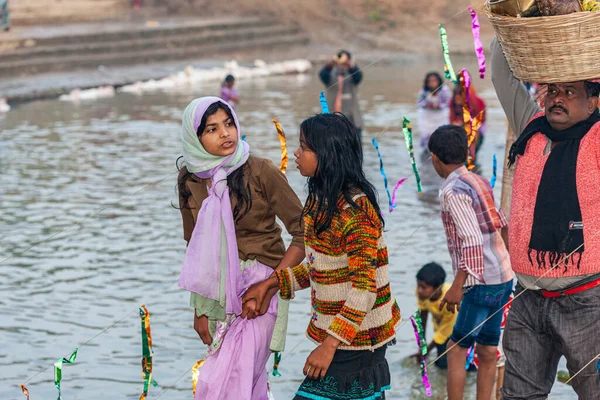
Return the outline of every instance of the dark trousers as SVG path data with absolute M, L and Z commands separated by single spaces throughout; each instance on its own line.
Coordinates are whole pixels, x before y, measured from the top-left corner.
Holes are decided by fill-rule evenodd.
M 553 298 L 545 298 L 538 292 L 529 290 L 518 296 L 524 289 L 517 285 L 517 294 L 507 318 L 503 341 L 503 349 L 506 355 L 505 378 L 502 390 L 504 400 L 546 400 L 555 381 L 559 359 L 565 355 L 570 376 L 576 375 L 571 382 L 579 400 L 593 400 L 600 399 L 600 373 L 597 369 L 599 365 L 600 343 L 600 286 L 588 290 L 580 293 Z

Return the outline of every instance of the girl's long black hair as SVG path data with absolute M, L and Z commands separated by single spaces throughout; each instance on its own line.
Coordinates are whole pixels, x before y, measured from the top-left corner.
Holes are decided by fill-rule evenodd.
M 430 77 L 435 76 L 438 80 L 438 86 L 441 86 L 444 82 L 441 75 L 439 73 L 435 72 L 429 72 L 426 76 L 424 80 L 423 88 L 425 92 L 433 92 L 431 91 L 433 90 L 428 87 L 428 81 Z
M 361 208 L 352 198 L 359 192 L 364 193 L 375 209 L 382 224 L 384 220 L 377 200 L 377 192 L 374 186 L 366 179 L 363 169 L 363 151 L 358 130 L 348 118 L 341 114 L 320 114 L 303 121 L 300 127 L 301 139 L 308 148 L 317 155 L 318 164 L 315 176 L 308 179 L 309 194 L 304 209 L 304 214 L 310 214 L 315 220 L 315 229 L 317 236 L 329 228 L 333 218 L 338 212 L 337 203 L 341 194 L 352 207 Z
M 237 199 L 237 203 L 233 210 L 233 214 L 235 222 L 239 222 L 248 212 L 252 205 L 252 198 L 248 178 L 244 183 L 244 167 L 242 166 L 236 170 L 227 177 L 228 186 L 230 191 Z M 221 102 L 216 102 L 208 107 L 202 118 L 201 123 L 197 131 L 198 138 L 200 138 L 206 127 L 208 117 L 214 114 L 220 109 L 224 110 L 231 119 L 234 120 L 231 109 L 225 104 Z M 187 190 L 186 185 L 187 180 L 193 175 L 186 168 L 185 172 L 178 182 L 178 189 L 181 200 L 182 207 L 189 208 L 188 202 L 191 192 Z M 177 161 L 177 166 L 180 171 L 182 167 L 181 161 L 184 157 L 179 157 Z

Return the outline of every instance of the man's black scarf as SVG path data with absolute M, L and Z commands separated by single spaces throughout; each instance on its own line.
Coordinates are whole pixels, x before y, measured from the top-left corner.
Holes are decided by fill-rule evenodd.
M 582 121 L 567 129 L 559 131 L 553 129 L 544 115 L 531 121 L 510 149 L 509 156 L 509 167 L 515 163 L 517 155 L 523 155 L 528 142 L 536 133 L 541 132 L 556 144 L 550 153 L 544 168 L 538 190 L 535 207 L 532 231 L 529 246 L 529 260 L 533 265 L 534 259 L 539 268 L 552 268 L 564 262 L 565 271 L 571 259 L 571 264 L 579 266 L 584 248 L 583 225 L 582 217 L 577 190 L 576 177 L 577 159 L 581 140 L 596 123 L 600 121 L 600 113 L 597 109 L 587 120 Z

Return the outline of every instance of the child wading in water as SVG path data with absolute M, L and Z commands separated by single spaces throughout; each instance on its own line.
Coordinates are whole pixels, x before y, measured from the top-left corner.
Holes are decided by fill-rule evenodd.
M 446 274 L 443 268 L 439 264 L 431 262 L 425 265 L 420 269 L 416 276 L 417 280 L 417 288 L 416 293 L 418 301 L 418 309 L 420 310 L 423 323 L 423 328 L 426 332 L 427 319 L 430 312 L 432 317 L 434 330 L 433 340 L 428 344 L 428 352 L 436 348 L 439 359 L 435 360 L 435 365 L 442 369 L 447 369 L 447 356 L 443 355 L 446 351 L 446 345 L 452 333 L 454 325 L 456 321 L 456 314 L 445 309 L 440 309 L 439 305 L 442 299 L 450 288 L 451 284 L 445 283 Z M 421 352 L 418 352 L 410 357 L 420 360 Z
M 276 267 L 284 268 L 296 265 L 304 259 L 302 205 L 284 176 L 272 162 L 250 155 L 248 144 L 240 140 L 240 129 L 235 113 L 224 101 L 216 97 L 204 97 L 191 102 L 183 113 L 182 134 L 184 167 L 180 171 L 178 182 L 180 203 L 185 239 L 188 245 L 179 282 L 181 287 L 191 292 L 191 306 L 195 308 L 194 327 L 205 344 L 210 346 L 206 361 L 200 370 L 195 399 L 220 400 L 266 400 L 268 392 L 266 366 L 271 350 L 282 351 L 285 340 L 288 302 L 277 300 L 276 290 L 270 290 L 261 306 L 248 316 L 257 318 L 251 320 L 238 317 L 242 311 L 241 295 L 253 283 L 262 282 L 271 275 Z M 276 216 L 282 221 L 293 239 L 286 252 Z
M 305 120 L 300 127 L 300 147 L 295 153 L 297 166 L 302 175 L 308 177 L 309 194 L 304 210 L 307 262 L 290 268 L 280 268 L 266 281 L 250 288 L 244 297 L 245 311 L 261 305 L 266 293 L 274 288 L 280 289 L 282 298 L 293 298 L 296 291 L 311 287 L 313 314 L 306 335 L 319 346 L 308 356 L 303 370 L 306 378 L 297 391 L 295 399 L 383 399 L 390 388 L 390 372 L 385 356 L 387 345 L 395 340 L 395 327 L 400 320 L 400 311 L 390 289 L 388 274 L 388 254 L 383 235 L 383 220 L 374 187 L 366 180 L 362 167 L 363 157 L 359 134 L 351 121 L 341 114 L 322 114 Z
M 490 399 L 496 372 L 496 353 L 501 331 L 502 311 L 512 292 L 514 275 L 501 230 L 507 226 L 506 217 L 495 206 L 493 194 L 489 181 L 467 170 L 465 166 L 468 150 L 467 133 L 461 126 L 446 125 L 439 128 L 433 133 L 428 144 L 435 170 L 445 180 L 440 192 L 442 216 L 455 279 L 451 287 L 444 296 L 439 306 L 440 312 L 445 305 L 449 312 L 458 312 L 457 320 L 448 344 L 448 400 L 462 400 L 466 378 L 465 361 L 467 350 L 476 343 L 479 361 L 477 376 L 477 399 Z
M 237 92 L 234 87 L 235 83 L 235 79 L 233 75 L 228 74 L 225 79 L 221 86 L 221 92 L 220 97 L 229 104 L 231 108 L 235 110 L 239 102 L 239 97 Z

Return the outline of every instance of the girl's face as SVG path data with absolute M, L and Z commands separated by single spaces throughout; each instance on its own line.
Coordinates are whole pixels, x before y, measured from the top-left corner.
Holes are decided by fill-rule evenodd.
M 313 177 L 315 176 L 318 164 L 318 159 L 316 153 L 310 150 L 304 139 L 304 136 L 301 132 L 300 139 L 300 145 L 298 149 L 293 153 L 296 158 L 296 163 L 299 170 L 302 176 L 309 177 Z
M 234 153 L 237 147 L 238 141 L 238 132 L 234 122 L 223 109 L 219 109 L 217 112 L 207 118 L 206 126 L 199 139 L 202 145 L 207 152 L 216 156 L 228 156 Z
M 462 105 L 462 97 L 461 93 L 455 93 L 454 96 L 454 100 L 455 104 L 460 105 Z
M 432 91 L 438 88 L 441 84 L 441 83 L 435 75 L 430 75 L 427 80 L 427 84 L 428 88 Z

